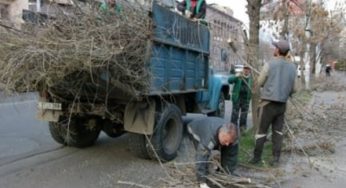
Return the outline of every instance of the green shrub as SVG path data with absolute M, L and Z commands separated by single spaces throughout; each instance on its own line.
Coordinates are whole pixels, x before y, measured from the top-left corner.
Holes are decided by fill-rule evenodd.
M 336 64 L 335 65 L 335 69 L 339 71 L 346 71 L 346 59 L 341 59 L 343 60 L 338 60 Z

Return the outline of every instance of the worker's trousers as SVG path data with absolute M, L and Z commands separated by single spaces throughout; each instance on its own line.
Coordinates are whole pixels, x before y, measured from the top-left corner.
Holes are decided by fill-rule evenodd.
M 256 145 L 254 151 L 254 159 L 261 159 L 264 143 L 265 143 L 269 126 L 272 125 L 272 140 L 273 144 L 272 153 L 275 159 L 280 159 L 281 148 L 283 137 L 283 132 L 282 132 L 284 121 L 284 114 L 286 110 L 286 103 L 275 102 L 269 101 L 261 101 L 259 108 L 259 127 L 255 136 L 256 141 Z

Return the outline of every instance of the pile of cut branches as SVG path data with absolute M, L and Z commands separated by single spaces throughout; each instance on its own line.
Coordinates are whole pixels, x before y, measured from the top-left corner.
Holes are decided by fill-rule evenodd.
M 197 185 L 195 167 L 195 165 L 192 161 L 187 163 L 172 163 L 167 166 L 167 169 L 169 174 L 169 178 L 163 180 L 167 187 L 196 187 Z M 253 179 L 245 177 L 238 177 L 229 175 L 223 172 L 216 172 L 213 170 L 209 169 L 210 173 L 207 177 L 208 185 L 212 187 L 219 188 L 235 187 L 236 188 L 247 188 L 258 187 L 269 188 L 270 186 L 265 184 L 271 184 L 267 182 L 265 183 L 257 181 L 259 179 Z M 219 162 L 212 160 L 209 164 L 214 167 L 218 166 L 221 168 Z
M 87 91 L 92 92 L 99 87 L 105 87 L 107 92 L 111 89 L 116 89 L 131 96 L 135 96 L 139 93 L 147 92 L 149 88 L 150 76 L 146 66 L 147 42 L 150 32 L 150 20 L 146 11 L 130 7 L 124 7 L 121 13 L 114 14 L 85 6 L 84 8 L 76 7 L 67 14 L 62 11 L 57 13 L 54 17 L 35 24 L 27 22 L 20 30 L 5 26 L 0 30 L 0 81 L 4 90 L 20 92 L 31 91 L 39 91 L 43 88 L 51 88 L 50 92 L 62 91 L 73 96 L 80 95 Z

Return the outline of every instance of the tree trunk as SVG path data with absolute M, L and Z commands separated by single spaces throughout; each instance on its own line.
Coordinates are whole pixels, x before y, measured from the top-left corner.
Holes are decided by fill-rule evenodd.
M 283 28 L 280 34 L 282 36 L 280 37 L 287 40 L 288 38 L 288 30 L 289 18 L 288 3 L 290 1 L 284 0 L 283 0 L 283 4 L 285 13 L 284 18 L 284 23 Z
M 316 54 L 317 56 L 316 51 L 316 46 L 318 46 L 314 43 L 311 43 L 311 47 L 310 52 L 312 54 L 311 59 L 312 66 L 311 70 L 312 68 L 311 74 L 314 75 L 315 75 L 316 69 L 316 65 L 317 61 L 316 60 L 317 57 Z
M 260 20 L 260 16 L 261 0 L 247 0 L 248 4 L 247 8 L 250 22 L 250 36 L 247 48 L 247 54 L 248 64 L 250 64 L 253 68 L 254 69 L 258 70 L 260 69 L 259 60 L 259 32 L 260 26 L 259 22 Z M 257 112 L 260 96 L 260 88 L 257 83 L 257 79 L 258 75 L 257 74 L 253 74 L 254 84 L 252 94 L 252 116 L 253 124 L 254 128 L 257 128 L 259 123 L 258 121 L 258 117 Z
M 300 70 L 300 75 L 302 76 L 300 76 L 302 87 L 303 88 L 305 88 L 305 69 L 304 56 L 305 46 L 303 46 L 303 49 L 300 53 L 300 68 L 299 72 Z

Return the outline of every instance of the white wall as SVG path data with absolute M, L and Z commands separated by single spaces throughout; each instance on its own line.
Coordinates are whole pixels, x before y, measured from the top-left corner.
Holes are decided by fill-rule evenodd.
M 8 6 L 8 12 L 9 20 L 14 23 L 14 24 L 16 27 L 20 27 L 21 23 L 23 22 L 22 17 L 22 10 L 24 9 L 28 9 L 28 0 L 0 0 L 0 3 L 9 5 Z

